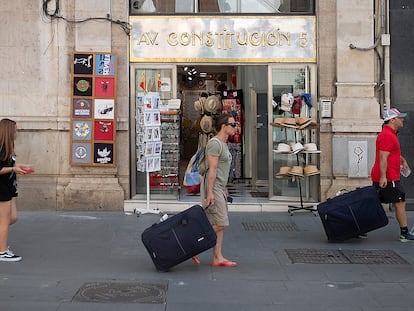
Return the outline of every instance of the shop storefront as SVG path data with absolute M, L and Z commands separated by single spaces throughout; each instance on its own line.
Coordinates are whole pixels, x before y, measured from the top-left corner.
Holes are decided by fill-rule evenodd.
M 19 205 L 22 209 L 93 210 L 130 210 L 131 204 L 145 205 L 149 188 L 153 206 L 167 211 L 172 203 L 181 209 L 187 206 L 184 202 L 198 202 L 200 197 L 188 195 L 183 184 L 183 173 L 190 158 L 198 148 L 200 132 L 209 128 L 208 115 L 202 123 L 198 106 L 203 96 L 219 96 L 219 103 L 212 99 L 211 104 L 236 115 L 240 126 L 230 142 L 235 162 L 231 172 L 230 190 L 239 192 L 235 202 L 243 201 L 259 210 L 286 211 L 286 205 L 324 201 L 343 189 L 352 189 L 370 184 L 369 172 L 375 155 L 375 136 L 381 130 L 383 108 L 393 104 L 403 111 L 411 111 L 406 88 L 408 65 L 401 66 L 398 42 L 405 39 L 395 22 L 410 12 L 408 6 L 383 0 L 360 1 L 300 0 L 180 0 L 76 1 L 76 5 L 61 6 L 57 0 L 38 4 L 37 9 L 14 1 L 2 14 L 10 21 L 5 24 L 3 45 L 6 77 L 3 83 L 0 109 L 3 116 L 16 120 L 20 131 L 15 148 L 20 162 L 34 164 L 37 173 L 19 179 Z M 103 70 L 78 71 L 73 65 L 89 64 L 89 60 L 104 64 Z M 409 141 L 410 131 L 408 127 L 401 132 L 403 153 L 409 156 L 411 151 L 404 142 Z M 114 73 L 105 69 L 113 61 Z M 143 108 L 143 102 L 150 103 L 151 109 Z M 388 26 L 389 7 L 393 18 Z M 396 29 L 390 41 L 390 27 Z M 396 78 L 391 88 L 389 76 Z M 245 207 L 233 204 L 239 212 Z M 144 148 L 142 142 L 151 142 Z
M 236 0 L 233 15 L 223 14 L 169 15 L 157 16 L 140 13 L 136 1 L 132 1 L 130 18 L 132 29 L 130 44 L 130 78 L 131 100 L 130 104 L 131 176 L 131 199 L 142 199 L 146 198 L 149 185 L 152 198 L 183 200 L 187 194 L 183 181 L 183 176 L 189 160 L 196 151 L 209 131 L 205 129 L 203 115 L 213 116 L 224 111 L 234 114 L 238 122 L 238 131 L 229 143 L 234 159 L 230 178 L 233 186 L 248 184 L 253 189 L 259 189 L 264 198 L 274 201 L 315 202 L 319 201 L 319 159 L 316 93 L 316 19 L 311 5 L 302 8 L 304 15 L 284 14 L 247 15 L 235 14 L 237 9 Z M 220 100 L 219 108 L 213 111 L 196 108 L 204 96 L 211 100 L 214 95 Z M 145 121 L 145 116 L 155 111 L 160 117 L 160 137 L 153 139 L 152 130 L 159 125 Z M 160 97 L 156 110 L 145 108 L 146 95 Z M 302 146 L 317 146 L 308 152 L 293 150 L 298 143 Z M 277 152 L 280 144 L 290 145 L 289 152 Z M 162 145 L 162 151 L 155 154 L 155 146 Z M 148 161 L 159 164 L 155 170 Z M 281 172 L 287 168 L 294 174 Z M 287 122 L 278 125 L 275 120 Z M 307 167 L 313 171 L 303 171 Z

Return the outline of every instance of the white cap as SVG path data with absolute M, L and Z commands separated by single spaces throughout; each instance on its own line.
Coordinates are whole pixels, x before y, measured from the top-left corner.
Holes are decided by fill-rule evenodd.
M 292 152 L 293 154 L 297 154 L 298 153 L 304 149 L 304 146 L 299 142 L 295 143 L 292 147 Z
M 394 108 L 390 108 L 392 109 L 388 109 L 384 110 L 384 116 L 383 118 L 384 122 L 392 119 L 397 117 L 399 118 L 403 118 L 407 116 L 407 113 L 401 113 L 398 109 Z

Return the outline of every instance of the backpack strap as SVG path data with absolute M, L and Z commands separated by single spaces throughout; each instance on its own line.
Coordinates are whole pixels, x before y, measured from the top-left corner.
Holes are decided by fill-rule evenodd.
M 218 142 L 220 146 L 220 148 L 219 157 L 221 155 L 222 151 L 223 148 L 222 143 L 217 137 L 213 137 L 209 140 L 214 140 Z
M 209 140 L 214 140 L 218 142 L 220 146 L 219 156 L 221 155 L 223 148 L 222 143 L 217 137 L 213 137 Z M 208 169 L 209 171 L 208 163 L 208 159 L 206 154 L 204 160 L 205 161 L 205 165 L 206 169 L 204 174 L 202 175 L 206 176 L 207 174 Z M 206 148 L 205 146 L 204 148 Z M 205 153 L 205 150 L 204 151 Z M 206 181 L 206 178 L 205 179 Z

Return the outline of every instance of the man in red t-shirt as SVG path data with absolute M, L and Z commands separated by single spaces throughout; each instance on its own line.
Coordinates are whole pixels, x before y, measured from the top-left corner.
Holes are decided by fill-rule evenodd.
M 382 203 L 394 203 L 396 218 L 400 226 L 400 242 L 414 241 L 414 234 L 408 231 L 407 221 L 405 195 L 405 191 L 403 187 L 400 183 L 400 172 L 401 168 L 410 170 L 408 164 L 401 154 L 399 141 L 397 135 L 399 129 L 403 127 L 404 119 L 407 114 L 399 111 L 395 108 L 384 110 L 384 124 L 382 130 L 378 135 L 376 141 L 376 155 L 374 164 L 371 171 L 371 178 L 374 186 L 379 193 L 380 198 Z

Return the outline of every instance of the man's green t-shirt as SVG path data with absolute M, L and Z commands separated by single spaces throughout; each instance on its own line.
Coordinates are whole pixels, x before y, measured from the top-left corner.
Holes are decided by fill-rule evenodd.
M 217 173 L 215 183 L 215 187 L 219 187 L 223 189 L 226 187 L 229 175 L 231 165 L 232 157 L 230 152 L 226 143 L 222 143 L 219 139 L 210 139 L 206 146 L 206 153 L 207 159 L 209 155 L 220 157 L 218 161 Z M 222 147 L 219 147 L 221 143 Z

